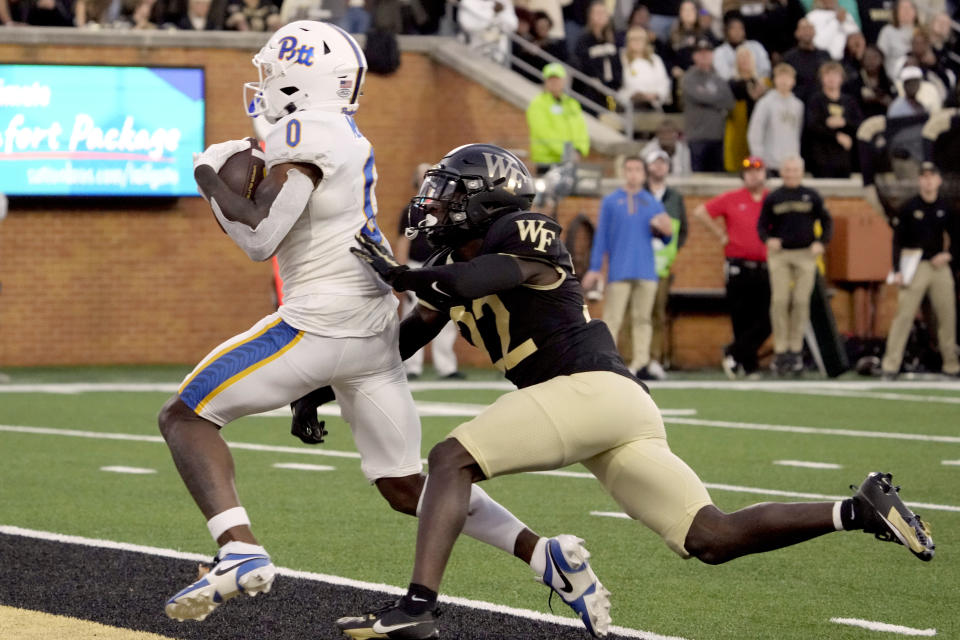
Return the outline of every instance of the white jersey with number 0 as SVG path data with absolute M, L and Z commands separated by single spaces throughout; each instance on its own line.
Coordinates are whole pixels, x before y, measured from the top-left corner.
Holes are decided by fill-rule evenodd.
M 390 290 L 367 265 L 350 253 L 349 248 L 357 245 L 354 236 L 364 225 L 373 236 L 380 236 L 375 220 L 377 206 L 374 192 L 377 178 L 373 149 L 349 115 L 319 111 L 300 111 L 281 119 L 269 130 L 265 151 L 267 169 L 282 163 L 312 164 L 322 169 L 323 177 L 312 194 L 305 210 L 278 247 L 277 252 L 284 299 L 279 312 L 284 321 L 298 329 L 330 337 L 367 336 L 379 333 L 396 314 L 396 301 Z

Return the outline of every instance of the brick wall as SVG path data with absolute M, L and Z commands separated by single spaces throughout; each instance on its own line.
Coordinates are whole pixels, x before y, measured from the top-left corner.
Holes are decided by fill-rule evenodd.
M 194 363 L 221 340 L 243 330 L 272 310 L 270 266 L 251 262 L 219 231 L 205 202 L 198 198 L 182 198 L 171 204 L 92 205 L 79 203 L 28 203 L 14 208 L 0 227 L 0 366 L 119 363 Z M 417 162 L 437 159 L 456 145 L 482 140 L 520 149 L 527 143 L 524 113 L 421 53 L 405 52 L 400 72 L 390 77 L 369 77 L 357 122 L 375 147 L 380 180 L 377 192 L 382 228 L 393 237 L 398 215 L 410 195 L 410 178 Z M 212 142 L 249 135 L 249 123 L 242 113 L 241 84 L 256 77 L 249 59 L 254 51 L 172 48 L 63 46 L 59 48 L 1 44 L 0 59 L 10 62 L 205 66 L 207 73 L 207 141 Z M 729 339 L 729 324 L 724 316 L 680 318 L 674 327 L 675 363 L 688 368 L 715 364 L 718 347 Z M 692 223 L 689 242 L 677 261 L 677 287 L 721 287 L 721 252 L 696 222 Z M 579 210 L 595 217 L 597 200 L 571 197 L 561 205 L 561 219 L 568 222 Z M 483 355 L 463 343 L 458 347 L 466 363 L 487 364 Z M 863 204 L 851 201 L 830 206 L 838 210 Z M 689 199 L 688 210 L 699 201 Z

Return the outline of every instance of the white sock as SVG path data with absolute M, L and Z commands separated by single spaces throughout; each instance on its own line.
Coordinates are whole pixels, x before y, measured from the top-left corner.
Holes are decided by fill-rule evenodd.
M 243 554 L 248 555 L 257 554 L 268 555 L 263 546 L 237 541 L 230 541 L 222 546 L 219 551 L 218 556 L 222 558 L 228 554 Z
M 234 527 L 244 525 L 250 526 L 250 520 L 248 515 L 243 507 L 239 506 L 228 509 L 213 516 L 207 522 L 208 530 L 215 541 L 228 530 Z
M 544 575 L 546 567 L 546 545 L 549 539 L 541 536 L 536 544 L 529 564 L 531 568 L 538 577 L 542 578 Z
M 485 543 L 503 550 L 512 555 L 514 550 L 517 537 L 527 527 L 510 512 L 494 500 L 482 489 L 475 484 L 472 486 L 468 513 L 462 533 Z M 419 516 L 429 476 L 425 480 L 424 489 L 421 494 L 417 507 L 417 515 Z

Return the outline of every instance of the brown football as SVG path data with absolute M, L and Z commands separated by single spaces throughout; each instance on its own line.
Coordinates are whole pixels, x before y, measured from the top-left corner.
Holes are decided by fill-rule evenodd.
M 252 198 L 265 175 L 265 158 L 256 141 L 250 137 L 250 147 L 231 156 L 219 170 L 218 175 L 232 191 L 241 195 L 248 199 Z

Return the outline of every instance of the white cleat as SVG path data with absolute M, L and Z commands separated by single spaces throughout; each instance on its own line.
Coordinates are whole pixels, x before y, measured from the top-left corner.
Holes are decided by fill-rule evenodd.
M 603 637 L 607 635 L 611 623 L 609 591 L 601 584 L 588 561 L 590 554 L 582 544 L 583 540 L 572 535 L 562 534 L 547 540 L 545 551 L 546 555 L 546 568 L 542 581 L 561 597 L 565 603 L 573 609 L 590 633 L 595 637 Z
M 165 612 L 168 617 L 181 621 L 188 619 L 202 621 L 217 607 L 225 601 L 242 593 L 252 596 L 270 591 L 277 569 L 271 562 L 269 556 L 262 554 L 243 554 L 231 553 L 221 559 L 217 558 L 213 567 L 196 581 L 170 598 L 165 605 Z

